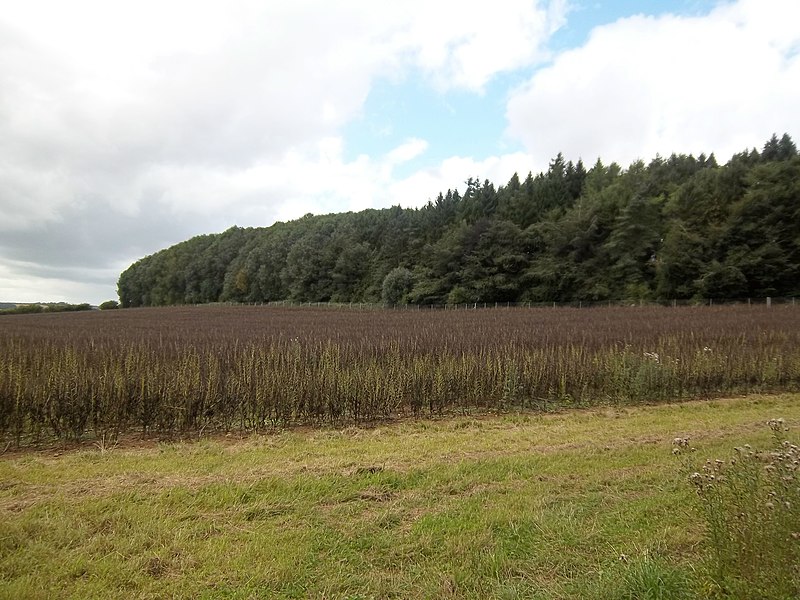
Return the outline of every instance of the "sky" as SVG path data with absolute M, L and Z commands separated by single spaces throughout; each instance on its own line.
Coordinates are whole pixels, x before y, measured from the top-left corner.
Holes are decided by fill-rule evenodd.
M 557 152 L 574 161 L 628 164 L 674 153 L 713 153 L 722 164 L 734 153 L 762 145 L 774 133 L 800 139 L 800 5 L 797 0 L 664 0 L 599 2 L 592 0 L 405 0 L 393 3 L 370 0 L 214 1 L 0 0 L 0 302 L 98 302 L 116 298 L 117 276 L 134 261 L 196 235 L 296 219 L 307 213 L 322 214 L 392 206 L 419 207 L 449 188 L 463 191 L 470 176 L 505 185 L 512 175 L 543 172 Z

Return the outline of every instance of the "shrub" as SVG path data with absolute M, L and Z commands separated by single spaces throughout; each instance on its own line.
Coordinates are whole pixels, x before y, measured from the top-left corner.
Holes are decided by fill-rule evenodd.
M 773 448 L 758 451 L 748 445 L 737 447 L 731 459 L 708 461 L 689 477 L 697 493 L 699 512 L 706 525 L 707 559 L 708 573 L 721 597 L 741 599 L 794 599 L 800 597 L 800 459 L 800 447 L 785 438 L 786 429 L 781 418 L 768 421 L 774 435 Z
M 405 301 L 406 295 L 411 291 L 414 281 L 413 273 L 404 267 L 396 267 L 389 272 L 384 279 L 382 286 L 382 299 L 384 303 L 390 306 L 394 306 Z

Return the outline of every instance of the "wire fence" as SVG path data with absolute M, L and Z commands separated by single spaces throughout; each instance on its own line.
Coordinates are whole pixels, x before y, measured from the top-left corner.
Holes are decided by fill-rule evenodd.
M 795 306 L 798 302 L 798 297 L 764 297 L 766 298 L 708 299 L 676 299 L 661 301 L 581 301 L 559 302 L 480 302 L 449 304 L 401 304 L 391 305 L 384 303 L 350 302 L 300 302 L 288 300 L 261 302 L 226 302 L 213 304 L 285 307 L 306 307 L 357 310 L 385 310 L 408 311 L 512 309 L 544 309 L 571 308 L 575 309 L 609 307 L 689 307 L 738 306 L 745 305 L 770 307 L 774 305 Z

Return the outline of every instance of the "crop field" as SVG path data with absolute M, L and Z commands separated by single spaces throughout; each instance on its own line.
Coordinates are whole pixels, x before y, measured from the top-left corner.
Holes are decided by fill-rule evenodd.
M 348 310 L 243 306 L 211 306 L 120 310 L 82 313 L 4 316 L 0 324 L 0 438 L 7 449 L 58 441 L 109 440 L 132 433 L 165 438 L 216 432 L 262 431 L 290 425 L 343 426 L 413 416 L 468 415 L 513 411 L 540 411 L 600 405 L 613 406 L 800 389 L 800 309 L 790 306 L 687 307 L 531 308 L 445 311 L 433 310 Z

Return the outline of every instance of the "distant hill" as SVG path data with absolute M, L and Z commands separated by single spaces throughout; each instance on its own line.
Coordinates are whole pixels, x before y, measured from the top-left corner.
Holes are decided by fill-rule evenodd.
M 632 163 L 627 169 L 599 160 L 589 168 L 556 155 L 546 172 L 520 179 L 516 174 L 502 187 L 469 178 L 464 195 L 449 190 L 419 209 L 392 208 L 303 218 L 262 228 L 232 228 L 220 234 L 199 236 L 139 260 L 122 273 L 117 286 L 123 307 L 228 301 L 375 302 L 424 304 L 490 302 L 644 301 L 695 298 L 730 298 L 800 295 L 800 158 L 790 136 L 769 139 L 761 150 L 742 151 L 721 167 L 712 155 L 677 155 Z

